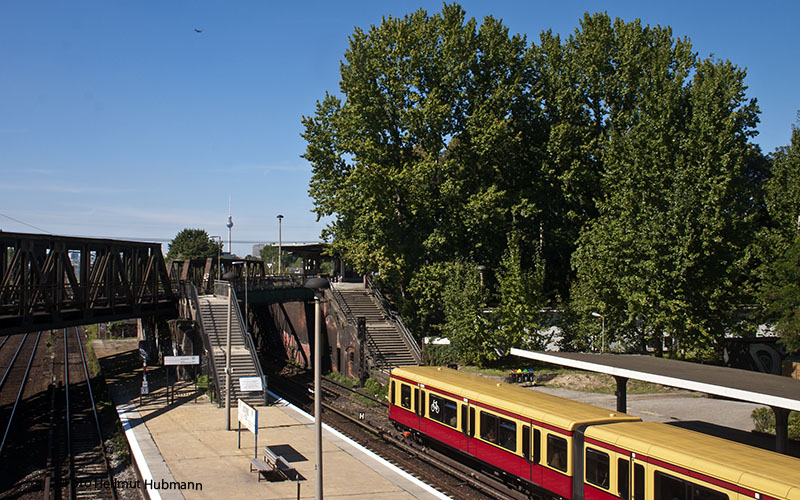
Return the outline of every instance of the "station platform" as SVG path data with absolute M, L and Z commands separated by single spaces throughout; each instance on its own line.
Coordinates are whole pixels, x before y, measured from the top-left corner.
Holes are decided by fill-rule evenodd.
M 269 406 L 258 407 L 259 430 L 257 448 L 254 434 L 244 429 L 241 433 L 241 448 L 237 448 L 237 410 L 234 402 L 231 409 L 231 431 L 225 431 L 226 410 L 203 396 L 198 397 L 191 383 L 177 384 L 174 404 L 167 403 L 164 368 L 147 369 L 151 395 L 139 397 L 142 375 L 137 342 L 133 340 L 93 341 L 92 346 L 101 366 L 128 439 L 142 481 L 151 500 L 208 499 L 283 499 L 314 498 L 316 473 L 313 418 L 283 400 Z M 358 445 L 345 436 L 326 426 L 323 431 L 324 496 L 329 499 L 366 499 L 379 498 L 392 500 L 450 498 Z M 264 446 L 284 457 L 301 476 L 300 481 L 280 480 L 270 474 L 260 481 L 258 472 L 250 472 L 249 458 L 260 457 Z

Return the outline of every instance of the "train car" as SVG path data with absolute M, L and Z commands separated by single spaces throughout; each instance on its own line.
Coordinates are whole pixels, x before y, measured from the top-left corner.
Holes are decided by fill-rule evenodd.
M 415 366 L 394 369 L 390 375 L 389 416 L 396 424 L 479 460 L 515 478 L 522 479 L 535 489 L 543 489 L 565 499 L 580 499 L 583 493 L 582 452 L 584 430 L 591 425 L 641 421 L 637 417 L 558 397 L 446 368 Z
M 800 500 L 800 459 L 656 422 L 622 423 L 588 427 L 584 434 L 584 499 L 592 500 Z

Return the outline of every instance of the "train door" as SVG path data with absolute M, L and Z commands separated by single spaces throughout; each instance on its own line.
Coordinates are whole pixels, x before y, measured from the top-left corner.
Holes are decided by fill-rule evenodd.
M 626 458 L 619 457 L 617 460 L 617 496 L 622 500 L 630 500 L 630 461 Z
M 519 474 L 523 479 L 530 480 L 531 478 L 532 471 L 534 460 L 532 444 L 531 426 L 526 423 L 522 423 L 521 444 L 521 450 L 524 461 L 520 467 Z
M 633 454 L 631 458 L 631 463 L 633 466 L 632 483 L 631 487 L 632 495 L 632 500 L 646 500 L 646 493 L 647 489 L 645 467 L 642 463 L 638 463 L 635 459 L 635 454 Z
M 540 485 L 542 484 L 542 469 L 541 465 L 542 459 L 542 440 L 541 436 L 542 434 L 540 429 L 533 426 L 532 431 L 531 460 L 532 463 L 531 468 L 531 481 Z
M 416 428 L 419 429 L 420 427 L 420 420 L 424 413 L 424 402 L 425 396 L 424 391 L 421 390 L 420 387 L 414 387 L 414 411 L 416 415 Z

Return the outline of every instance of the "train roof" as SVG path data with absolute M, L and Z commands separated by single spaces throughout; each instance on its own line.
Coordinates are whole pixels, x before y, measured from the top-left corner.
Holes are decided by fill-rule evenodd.
M 638 417 L 555 396 L 538 391 L 496 381 L 489 378 L 441 367 L 423 366 L 410 366 L 393 369 L 392 375 L 406 378 L 433 388 L 449 392 L 459 397 L 482 403 L 568 431 L 572 431 L 583 424 L 629 421 L 641 421 Z
M 632 426 L 629 422 L 589 427 L 584 435 L 642 455 L 703 472 L 715 478 L 733 483 L 762 494 L 785 499 L 800 500 L 800 459 L 659 422 L 642 422 Z

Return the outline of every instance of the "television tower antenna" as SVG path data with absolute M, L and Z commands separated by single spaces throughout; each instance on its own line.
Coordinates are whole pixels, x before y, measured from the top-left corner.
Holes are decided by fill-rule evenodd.
M 232 245 L 231 236 L 233 224 L 231 213 L 231 197 L 229 194 L 229 213 L 226 225 L 228 229 L 228 240 L 229 248 L 228 252 L 233 256 L 232 249 Z

